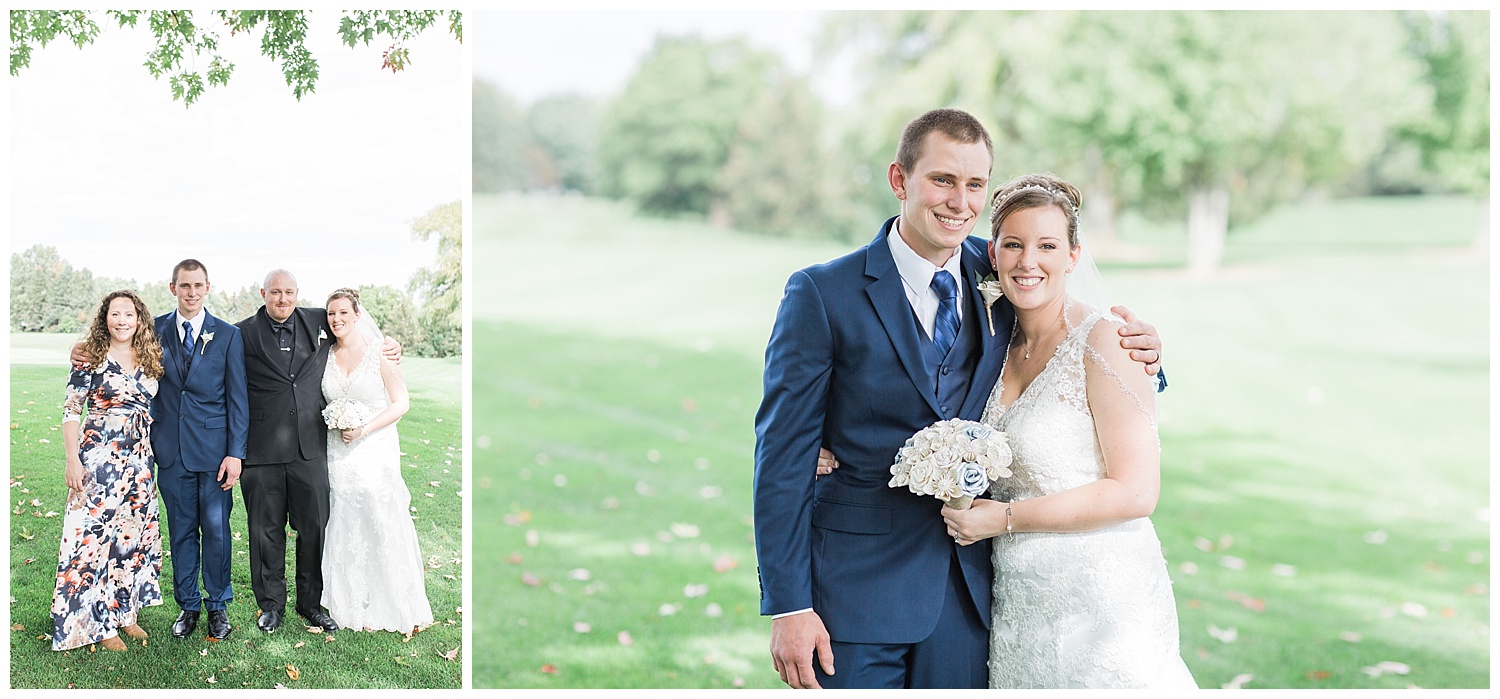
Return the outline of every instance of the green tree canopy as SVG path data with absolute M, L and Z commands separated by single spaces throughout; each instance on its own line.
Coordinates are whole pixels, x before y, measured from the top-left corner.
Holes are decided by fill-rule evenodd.
M 743 116 L 783 70 L 776 55 L 753 49 L 743 39 L 709 40 L 696 37 L 660 36 L 618 98 L 606 112 L 602 129 L 600 155 L 604 194 L 633 200 L 644 212 L 662 214 L 723 212 L 725 194 L 720 176 Z
M 472 140 L 471 145 L 472 187 L 475 192 L 517 191 L 527 189 L 532 179 L 527 151 L 532 147 L 526 132 L 524 112 L 511 96 L 489 82 L 475 78 L 472 89 Z
M 19 253 L 12 253 L 10 282 L 11 296 L 11 330 L 21 332 L 76 332 L 87 327 L 103 296 L 96 295 L 92 273 L 85 269 L 76 269 L 61 257 L 55 247 L 35 245 Z
M 530 106 L 525 116 L 526 128 L 550 176 L 537 184 L 544 187 L 591 194 L 596 189 L 598 177 L 599 106 L 595 100 L 579 94 L 566 93 L 544 96 Z
M 452 356 L 460 353 L 462 345 L 462 280 L 463 276 L 462 247 L 463 214 L 461 201 L 454 201 L 435 207 L 412 223 L 413 238 L 424 241 L 435 237 L 437 242 L 437 259 L 431 267 L 421 269 L 414 273 L 409 283 L 410 291 L 420 305 L 419 322 L 432 356 Z
M 81 49 L 94 41 L 104 28 L 133 29 L 142 23 L 155 38 L 157 46 L 147 54 L 144 65 L 154 78 L 167 77 L 173 99 L 191 106 L 207 87 L 226 85 L 236 66 L 221 55 L 222 31 L 228 31 L 228 36 L 260 34 L 261 54 L 277 62 L 296 99 L 314 91 L 319 75 L 318 61 L 307 47 L 308 11 L 216 10 L 196 14 L 190 10 L 11 10 L 11 75 L 30 65 L 35 50 L 61 38 Z M 381 68 L 396 72 L 405 68 L 411 60 L 406 43 L 427 29 L 441 22 L 456 39 L 462 42 L 462 13 L 458 11 L 346 10 L 337 30 L 342 42 L 351 47 L 389 42 L 383 52 Z

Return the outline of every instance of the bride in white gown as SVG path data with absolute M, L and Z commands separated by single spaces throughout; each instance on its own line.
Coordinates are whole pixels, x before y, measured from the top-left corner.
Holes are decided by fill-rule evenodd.
M 329 429 L 328 458 L 331 509 L 327 527 L 322 568 L 324 583 L 323 604 L 335 621 L 345 628 L 409 632 L 431 625 L 433 618 L 425 593 L 424 568 L 410 511 L 410 493 L 400 474 L 400 446 L 395 424 L 409 408 L 408 394 L 398 366 L 380 356 L 380 336 L 372 320 L 360 312 L 357 290 L 341 289 L 331 294 L 326 305 L 329 324 L 335 339 L 322 381 L 330 425 L 361 424 L 349 429 Z
M 1007 357 L 984 414 L 985 422 L 1005 432 L 1014 452 L 1013 476 L 992 486 L 996 500 L 976 500 L 970 510 L 942 509 L 950 533 L 963 545 L 994 536 L 994 600 L 989 683 L 995 688 L 1171 688 L 1196 686 L 1180 656 L 1176 608 L 1160 543 L 1150 520 L 1160 491 L 1159 442 L 1155 419 L 1156 378 L 1146 374 L 1119 344 L 1119 320 L 1083 287 L 1098 274 L 1077 243 L 1078 192 L 1073 186 L 1050 175 L 1028 175 L 999 187 L 993 200 L 991 257 L 999 284 L 1017 312 Z M 1094 307 L 1070 295 L 1097 302 Z

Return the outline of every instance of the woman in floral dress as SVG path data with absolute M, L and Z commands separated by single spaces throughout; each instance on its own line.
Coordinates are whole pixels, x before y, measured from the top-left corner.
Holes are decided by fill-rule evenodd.
M 136 639 L 147 636 L 136 621 L 140 609 L 162 603 L 159 579 L 162 557 L 150 443 L 150 403 L 162 373 L 161 350 L 144 303 L 131 291 L 116 291 L 104 298 L 83 345 L 89 362 L 72 372 L 67 388 L 62 429 L 66 446 L 65 480 L 70 491 L 64 519 L 53 605 L 53 650 L 66 650 L 96 643 L 116 652 L 126 650 L 120 631 Z

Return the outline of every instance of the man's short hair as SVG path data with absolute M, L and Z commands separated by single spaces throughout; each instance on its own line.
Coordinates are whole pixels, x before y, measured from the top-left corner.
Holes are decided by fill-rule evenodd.
M 982 142 L 989 152 L 992 163 L 994 154 L 992 141 L 987 131 L 975 116 L 961 110 L 945 108 L 928 111 L 909 122 L 903 131 L 895 160 L 905 174 L 911 175 L 916 163 L 923 154 L 926 137 L 934 131 L 940 132 L 960 143 L 968 144 Z
M 196 259 L 189 258 L 181 261 L 174 268 L 172 274 L 172 285 L 175 286 L 180 271 L 188 271 L 203 270 L 206 279 L 208 275 L 205 265 Z

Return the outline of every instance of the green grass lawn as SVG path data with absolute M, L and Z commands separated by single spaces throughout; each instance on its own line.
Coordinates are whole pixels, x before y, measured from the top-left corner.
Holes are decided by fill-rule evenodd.
M 1288 207 L 1230 237 L 1224 270 L 1210 279 L 1192 279 L 1176 269 L 1185 237 L 1180 230 L 1128 221 L 1123 233 L 1135 252 L 1129 262 L 1104 260 L 1104 274 L 1122 301 L 1161 330 L 1171 385 L 1162 400 L 1163 490 L 1153 519 L 1163 541 L 1179 606 L 1183 655 L 1200 686 L 1264 688 L 1482 688 L 1490 686 L 1488 256 L 1472 250 L 1473 201 L 1427 198 L 1315 202 Z M 473 376 L 474 494 L 474 575 L 491 583 L 474 590 L 475 687 L 781 687 L 767 652 L 769 621 L 759 617 L 751 521 L 752 421 L 760 396 L 761 355 L 783 284 L 792 270 L 845 253 L 851 246 L 744 236 L 689 223 L 647 221 L 606 202 L 496 196 L 476 199 L 474 265 L 507 273 L 476 278 Z
M 231 522 L 234 541 L 230 619 L 235 631 L 223 642 L 207 642 L 200 631 L 188 640 L 173 639 L 169 628 L 178 611 L 171 594 L 171 556 L 166 556 L 161 576 L 164 604 L 142 611 L 139 622 L 151 635 L 144 647 L 136 640 L 125 654 L 90 648 L 52 652 L 50 606 L 56 572 L 61 519 L 65 498 L 60 411 L 67 369 L 56 364 L 56 350 L 71 345 L 73 336 L 14 336 L 11 346 L 37 351 L 35 359 L 49 364 L 11 366 L 10 521 L 11 550 L 10 677 L 14 688 L 272 688 L 276 686 L 319 688 L 408 687 L 459 688 L 463 651 L 452 661 L 442 656 L 462 646 L 462 433 L 459 360 L 404 358 L 403 366 L 412 394 L 412 408 L 399 424 L 403 452 L 403 474 L 411 492 L 420 547 L 427 562 L 426 590 L 436 623 L 408 639 L 396 633 L 340 631 L 333 634 L 309 634 L 294 614 L 276 634 L 266 635 L 254 627 L 256 604 L 250 587 L 244 504 L 237 488 Z M 288 584 L 294 586 L 294 537 L 288 541 Z M 161 520 L 163 547 L 168 548 L 165 511 Z

